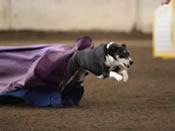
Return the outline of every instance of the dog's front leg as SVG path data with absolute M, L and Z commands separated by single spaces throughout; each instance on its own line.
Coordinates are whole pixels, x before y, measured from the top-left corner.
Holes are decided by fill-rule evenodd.
M 102 79 L 102 78 L 105 79 L 109 77 L 109 73 L 103 72 L 101 75 L 97 76 L 97 78 Z
M 121 81 L 123 78 L 124 77 L 119 74 L 113 71 L 110 71 L 109 76 L 111 78 L 113 78 L 117 80 L 117 81 Z
M 103 78 L 108 78 L 109 76 L 109 67 L 104 64 L 103 63 L 102 70 L 102 74 Z
M 123 78 L 122 80 L 125 82 L 129 81 L 128 80 L 128 74 L 127 70 L 121 70 L 120 73 L 122 74 Z
M 78 73 L 80 69 L 78 63 L 77 64 L 76 60 L 74 56 L 72 56 L 69 61 L 65 72 L 63 81 L 60 83 L 59 88 L 60 92 L 63 92 L 64 88 L 66 88 L 66 87 L 74 78 Z

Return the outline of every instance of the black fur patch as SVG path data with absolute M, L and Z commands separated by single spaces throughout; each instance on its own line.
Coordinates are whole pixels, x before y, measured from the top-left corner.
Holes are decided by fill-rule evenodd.
M 108 49 L 107 50 L 107 45 L 106 43 L 105 50 L 105 55 L 109 55 L 108 54 L 114 58 L 115 60 L 116 58 L 117 54 L 120 58 L 128 58 L 129 57 L 129 53 L 127 49 L 126 50 L 126 45 L 124 44 L 123 43 L 120 47 L 118 44 L 114 43 L 110 45 Z

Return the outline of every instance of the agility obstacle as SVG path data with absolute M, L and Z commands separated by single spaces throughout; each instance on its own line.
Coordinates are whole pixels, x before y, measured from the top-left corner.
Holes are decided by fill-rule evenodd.
M 175 0 L 170 0 L 172 1 L 168 4 L 163 5 L 156 10 L 153 15 L 153 55 L 156 59 L 156 57 L 167 58 L 175 58 Z

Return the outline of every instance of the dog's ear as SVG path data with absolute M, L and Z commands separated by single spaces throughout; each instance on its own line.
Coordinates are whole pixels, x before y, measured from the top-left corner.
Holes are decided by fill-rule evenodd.
M 125 48 L 126 48 L 126 44 L 124 42 L 121 46 Z

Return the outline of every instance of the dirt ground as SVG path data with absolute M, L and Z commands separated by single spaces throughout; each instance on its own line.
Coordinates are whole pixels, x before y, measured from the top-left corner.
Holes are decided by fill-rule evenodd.
M 134 64 L 129 71 L 129 81 L 126 83 L 119 83 L 113 79 L 109 79 L 101 80 L 90 74 L 86 79 L 84 84 L 85 88 L 85 94 L 78 108 L 59 109 L 53 108 L 40 108 L 27 105 L 0 105 L 0 130 L 5 131 L 11 131 L 15 130 L 20 131 L 27 131 L 31 130 L 44 131 L 57 131 L 61 130 L 74 131 L 104 130 L 115 131 L 125 131 L 130 130 L 137 131 L 171 131 L 175 130 L 175 60 L 171 60 L 153 59 L 152 54 L 152 48 L 151 46 L 152 42 L 151 38 L 134 39 L 120 38 L 114 37 L 113 41 L 119 42 L 124 42 L 127 44 L 134 62 Z M 53 40 L 44 40 L 46 41 L 38 40 L 1 40 L 0 45 L 29 44 L 44 42 L 50 42 L 73 43 L 73 39 L 67 40 L 59 40 L 61 41 Z M 108 41 L 107 37 L 95 40 L 96 45 L 101 42 Z

